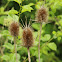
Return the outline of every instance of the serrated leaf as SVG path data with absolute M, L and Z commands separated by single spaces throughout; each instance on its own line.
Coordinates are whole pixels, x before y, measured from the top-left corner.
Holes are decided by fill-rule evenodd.
M 19 4 L 23 1 L 21 0 L 13 0 Z
M 7 0 L 10 1 L 14 1 L 18 3 L 19 4 L 24 0 Z
M 11 14 L 18 14 L 18 11 L 17 11 L 13 9 L 11 11 L 10 9 L 8 13 Z
M 49 42 L 47 46 L 53 50 L 55 50 L 56 52 L 57 48 L 57 47 L 55 43 L 53 42 L 50 43 Z
M 31 8 L 30 5 L 24 5 L 23 7 L 22 5 L 22 9 L 21 13 L 26 12 L 26 11 L 31 12 L 31 10 L 33 10 L 32 6 Z
M 35 3 L 30 3 L 29 6 L 33 6 L 34 4 Z

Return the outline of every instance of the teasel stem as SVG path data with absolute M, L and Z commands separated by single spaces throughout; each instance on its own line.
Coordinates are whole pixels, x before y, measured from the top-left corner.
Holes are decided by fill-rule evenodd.
M 40 28 L 39 39 L 38 49 L 38 53 L 39 61 L 40 62 L 40 45 L 41 33 L 42 27 L 42 23 L 40 24 Z
M 29 62 L 31 62 L 30 55 L 29 47 L 28 49 L 27 47 L 28 53 L 28 58 Z
M 0 51 L 2 56 L 4 55 L 3 52 L 2 47 L 0 47 Z M 2 58 L 1 57 L 1 62 L 3 62 Z
M 16 37 L 14 35 L 14 46 L 16 57 L 16 62 L 18 62 L 17 55 L 17 50 L 16 41 Z
M 2 55 L 4 55 L 3 52 L 2 48 L 0 46 L 0 51 Z

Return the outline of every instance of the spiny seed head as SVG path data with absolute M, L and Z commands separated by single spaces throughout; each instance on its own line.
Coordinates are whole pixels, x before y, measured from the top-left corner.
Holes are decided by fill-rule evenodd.
M 36 18 L 38 22 L 47 22 L 48 18 L 48 12 L 46 7 L 42 6 L 41 7 L 37 12 Z
M 30 48 L 33 44 L 33 36 L 32 31 L 30 27 L 25 27 L 23 30 L 23 34 L 22 35 L 23 39 L 23 43 L 25 47 Z
M 9 28 L 11 35 L 16 36 L 18 36 L 19 32 L 19 24 L 18 23 L 14 21 L 14 22 L 11 23 Z

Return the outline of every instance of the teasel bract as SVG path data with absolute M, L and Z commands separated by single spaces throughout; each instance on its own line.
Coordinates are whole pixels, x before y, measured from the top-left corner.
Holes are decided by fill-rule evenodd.
M 42 5 L 40 8 L 40 10 L 39 8 L 36 14 L 36 18 L 37 22 L 47 22 L 48 20 L 48 9 Z
M 9 29 L 12 36 L 18 36 L 19 34 L 19 24 L 18 23 L 14 21 L 14 22 L 11 23 Z
M 29 48 L 33 45 L 34 39 L 33 41 L 33 36 L 32 29 L 28 26 L 26 26 L 23 30 L 22 37 L 23 45 L 27 48 L 28 52 L 28 56 L 29 62 L 31 62 L 30 55 L 30 53 Z
M 38 51 L 39 62 L 40 62 L 40 42 L 41 36 L 42 24 L 43 22 L 47 22 L 48 20 L 48 11 L 46 7 L 45 8 L 43 4 L 37 12 L 36 15 L 36 21 L 39 22 L 40 22 L 40 29 L 39 38 Z
M 18 62 L 17 55 L 17 49 L 16 42 L 16 38 L 19 34 L 19 26 L 18 22 L 13 21 L 10 25 L 9 28 L 11 34 L 14 38 L 14 46 L 16 57 L 16 62 Z
M 25 47 L 30 48 L 33 44 L 33 36 L 32 31 L 30 27 L 25 27 L 23 30 L 23 43 Z

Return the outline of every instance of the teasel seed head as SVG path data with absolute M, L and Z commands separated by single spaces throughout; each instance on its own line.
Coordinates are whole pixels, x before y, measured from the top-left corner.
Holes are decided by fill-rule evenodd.
M 37 22 L 47 22 L 48 18 L 48 11 L 46 7 L 42 6 L 41 7 L 37 12 L 37 15 L 36 16 Z
M 28 48 L 30 48 L 33 44 L 33 36 L 32 31 L 30 27 L 25 27 L 23 30 L 22 39 L 23 37 L 22 41 L 23 39 L 23 45 Z
M 19 34 L 19 26 L 18 22 L 15 22 L 15 21 L 11 23 L 9 27 L 10 32 L 12 36 L 18 36 Z

